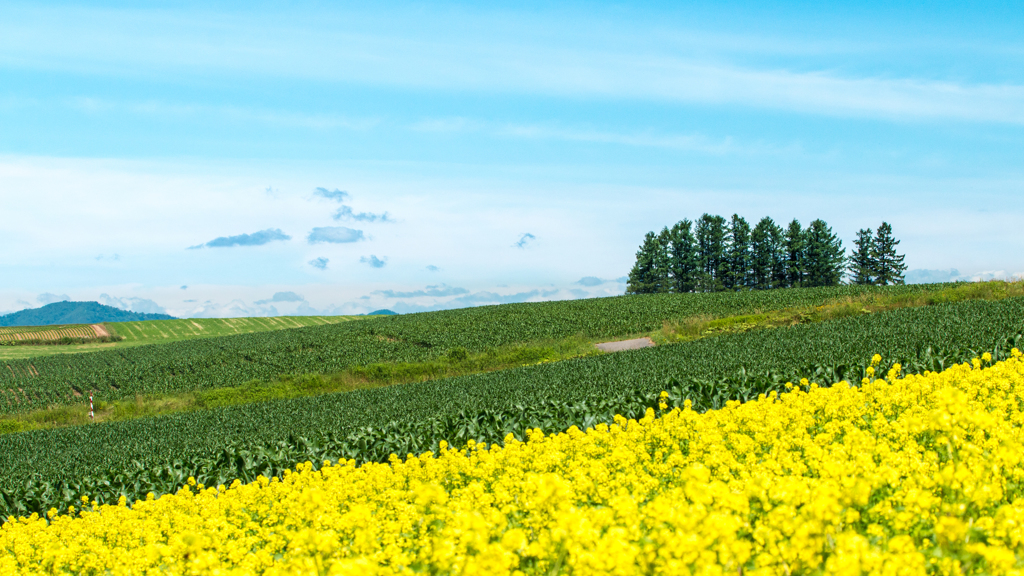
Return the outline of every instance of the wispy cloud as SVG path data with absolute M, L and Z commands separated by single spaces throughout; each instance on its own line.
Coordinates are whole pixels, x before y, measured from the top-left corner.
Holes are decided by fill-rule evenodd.
M 958 270 L 954 268 L 945 270 L 927 269 L 910 269 L 905 274 L 905 281 L 909 284 L 956 282 L 980 282 L 992 280 L 1001 280 L 1010 281 L 1024 278 L 1024 271 L 1013 273 L 1001 270 L 982 271 L 970 274 L 963 274 Z
M 469 18 L 446 15 L 444 24 L 426 19 L 411 26 L 366 26 L 359 35 L 329 23 L 340 17 L 295 20 L 268 36 L 265 31 L 282 17 L 268 14 L 218 14 L 199 23 L 184 12 L 156 13 L 142 10 L 24 8 L 8 13 L 0 25 L 0 50 L 8 61 L 33 64 L 44 69 L 131 75 L 201 75 L 222 77 L 229 73 L 269 79 L 292 79 L 458 91 L 737 105 L 786 110 L 800 114 L 882 117 L 893 120 L 944 118 L 1001 123 L 1024 124 L 1024 86 L 1017 84 L 956 82 L 909 75 L 899 78 L 838 73 L 825 68 L 799 70 L 778 54 L 764 54 L 764 42 L 744 38 L 738 43 L 761 46 L 727 50 L 703 45 L 701 51 L 680 51 L 677 38 L 702 33 L 663 22 L 652 28 L 673 27 L 660 39 L 649 27 L 618 35 L 614 43 L 545 23 L 545 15 L 521 16 L 532 34 L 512 33 L 505 11 Z M 350 122 L 344 119 L 242 109 L 244 117 L 318 127 Z M 208 39 L 213 32 L 229 50 L 210 51 Z M 591 20 L 594 29 L 618 29 L 608 21 Z M 139 103 L 139 110 L 157 107 L 165 114 L 167 106 Z M 47 37 L 53 42 L 30 42 L 25 39 Z M 769 61 L 766 65 L 738 64 L 753 61 Z M 327 55 L 322 46 L 338 46 Z M 479 30 L 494 31 L 484 39 Z
M 355 130 L 368 130 L 378 125 L 380 121 L 370 118 L 352 118 L 336 115 L 302 113 L 288 110 L 206 105 L 193 102 L 177 102 L 161 100 L 131 101 L 104 99 L 92 97 L 76 97 L 63 100 L 59 103 L 68 108 L 95 115 L 106 114 L 130 114 L 146 116 L 189 118 L 219 118 L 230 121 L 239 121 L 291 128 L 302 128 L 314 130 L 346 129 Z
M 314 191 L 314 195 L 318 196 L 339 202 L 341 202 L 352 197 L 348 192 L 339 189 L 329 190 L 323 187 L 317 187 Z
M 478 306 L 524 302 L 535 299 L 547 298 L 556 294 L 559 290 L 545 291 L 536 289 L 528 291 L 508 294 L 500 294 L 488 291 L 481 291 L 462 295 L 458 297 L 428 305 L 415 304 L 404 302 L 397 302 L 391 308 L 397 312 L 404 313 L 472 307 Z
M 330 259 L 323 257 L 319 257 L 309 261 L 308 263 L 315 268 L 322 270 L 326 269 Z
M 99 298 L 100 303 L 121 309 L 141 313 L 163 314 L 167 313 L 166 309 L 152 300 L 138 297 L 113 297 L 103 292 Z
M 374 268 L 382 268 L 386 265 L 387 257 L 379 258 L 373 254 L 368 257 L 364 256 L 360 258 L 360 263 L 365 263 L 369 265 Z
M 528 243 L 536 239 L 536 236 L 531 233 L 523 233 L 520 238 L 513 246 L 521 249 L 525 248 Z
M 305 298 L 297 293 L 290 291 L 286 291 L 284 292 L 277 292 L 270 299 L 255 301 L 254 303 L 258 305 L 262 305 L 270 303 L 289 302 L 304 302 Z
M 715 139 L 699 134 L 663 134 L 652 130 L 623 132 L 576 127 L 550 125 L 538 123 L 526 124 L 486 122 L 464 118 L 424 119 L 409 126 L 411 130 L 424 132 L 447 133 L 481 133 L 500 138 L 512 138 L 536 140 L 555 140 L 573 142 L 671 149 L 719 154 L 739 152 L 748 153 L 778 152 L 783 149 L 757 144 L 737 144 L 729 137 Z
M 51 293 L 44 293 L 39 295 L 35 298 L 37 302 L 43 305 L 45 305 L 57 302 L 68 301 L 72 298 L 66 294 L 59 295 Z
M 593 287 L 609 283 L 624 283 L 628 281 L 628 277 L 621 277 L 611 280 L 592 276 L 588 276 L 582 278 L 574 283 L 586 287 Z
M 464 295 L 470 292 L 464 288 L 442 285 L 427 286 L 424 290 L 408 291 L 380 290 L 372 292 L 372 294 L 382 296 L 389 298 L 405 298 L 428 297 L 443 297 Z
M 334 220 L 344 220 L 370 222 L 394 222 L 387 212 L 381 214 L 377 214 L 364 212 L 358 213 L 354 213 L 352 207 L 343 204 L 333 216 Z
M 435 265 L 427 265 L 425 269 L 430 272 L 434 272 L 441 271 L 439 267 Z
M 315 227 L 309 234 L 307 239 L 310 244 L 323 243 L 352 243 L 365 239 L 363 231 L 344 227 Z
M 205 247 L 216 248 L 240 246 L 260 246 L 275 241 L 282 241 L 291 240 L 290 236 L 284 233 L 279 229 L 268 229 L 248 234 L 242 234 L 233 236 L 219 237 L 206 243 L 189 247 L 189 249 L 197 249 Z

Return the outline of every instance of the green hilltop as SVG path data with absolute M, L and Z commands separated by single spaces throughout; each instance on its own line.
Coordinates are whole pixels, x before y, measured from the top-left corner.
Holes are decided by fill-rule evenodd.
M 101 304 L 97 302 L 77 302 L 63 301 L 46 305 L 39 308 L 24 310 L 5 315 L 0 317 L 0 326 L 4 327 L 19 326 L 39 326 L 81 324 L 93 324 L 107 322 L 122 322 L 176 319 L 168 314 L 156 314 L 132 312 Z

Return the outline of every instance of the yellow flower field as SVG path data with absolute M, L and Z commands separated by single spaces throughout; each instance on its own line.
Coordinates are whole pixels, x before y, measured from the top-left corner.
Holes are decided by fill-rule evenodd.
M 283 478 L 225 487 L 187 486 L 176 494 L 127 505 L 96 506 L 7 522 L 0 530 L 0 574 L 381 574 L 425 572 L 435 574 L 812 574 L 1016 573 L 1024 564 L 1024 361 L 1016 349 L 1013 358 L 991 365 L 988 357 L 938 373 L 901 378 L 895 373 L 860 385 L 823 388 L 803 382 L 788 392 L 702 414 L 685 409 L 650 411 L 644 419 L 549 435 L 534 431 L 524 443 L 509 437 L 503 446 L 474 446 L 379 464 L 326 463 L 317 471 L 308 462 Z

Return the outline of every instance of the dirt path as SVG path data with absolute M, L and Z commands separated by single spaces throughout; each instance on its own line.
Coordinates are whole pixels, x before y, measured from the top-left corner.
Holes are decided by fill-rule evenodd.
M 600 343 L 596 344 L 597 349 L 607 352 L 614 352 L 639 349 L 654 346 L 655 344 L 651 339 L 646 337 L 637 339 Z
M 93 324 L 91 327 L 95 333 L 96 337 L 109 337 L 110 333 L 106 329 L 106 328 L 101 325 L 97 324 Z

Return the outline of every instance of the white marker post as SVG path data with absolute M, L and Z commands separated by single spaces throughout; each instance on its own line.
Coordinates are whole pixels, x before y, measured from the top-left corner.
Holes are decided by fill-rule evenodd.
M 92 421 L 94 418 L 93 393 L 90 393 L 89 402 L 90 400 L 90 409 L 89 416 Z

